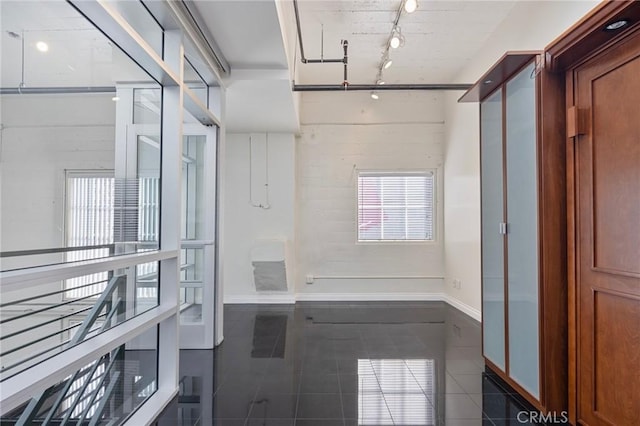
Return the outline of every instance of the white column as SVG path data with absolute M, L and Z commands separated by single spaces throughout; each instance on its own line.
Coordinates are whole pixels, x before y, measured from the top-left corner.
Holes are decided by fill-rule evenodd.
M 160 230 L 161 250 L 180 250 L 180 245 L 182 149 L 183 127 L 183 86 L 168 86 L 163 86 L 162 109 L 161 201 Z M 160 262 L 160 306 L 173 306 L 174 314 L 159 325 L 158 359 L 158 390 L 163 391 L 177 390 L 179 378 L 179 291 L 180 284 L 179 267 L 180 257 Z M 182 82 L 184 56 L 181 31 L 166 31 L 164 38 L 164 60 L 171 70 Z
M 216 172 L 217 176 L 216 183 L 217 187 L 216 191 L 217 201 L 216 240 L 216 272 L 215 281 L 214 324 L 215 328 L 214 337 L 214 343 L 216 346 L 222 343 L 224 338 L 223 331 L 224 301 L 223 289 L 224 285 L 223 278 L 224 256 L 224 223 L 225 219 L 224 215 L 225 183 L 225 162 L 226 130 L 225 121 L 226 93 L 224 87 L 218 87 L 214 88 L 210 88 L 209 92 L 211 109 L 218 115 L 221 125 L 218 129 L 217 144 Z

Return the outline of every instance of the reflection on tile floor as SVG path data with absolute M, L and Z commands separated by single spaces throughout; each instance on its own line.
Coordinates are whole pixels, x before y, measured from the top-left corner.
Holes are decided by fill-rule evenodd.
M 523 407 L 516 397 L 485 376 L 481 350 L 480 324 L 455 309 L 441 302 L 396 302 L 310 303 L 291 305 L 229 305 L 225 307 L 225 340 L 217 349 L 209 351 L 182 350 L 180 362 L 180 394 L 157 420 L 156 426 L 211 425 L 316 426 L 387 425 L 434 425 L 459 426 L 528 425 L 523 414 L 518 421 L 518 412 L 531 410 Z

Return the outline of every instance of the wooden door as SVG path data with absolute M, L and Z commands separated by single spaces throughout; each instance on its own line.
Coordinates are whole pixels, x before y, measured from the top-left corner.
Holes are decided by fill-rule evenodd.
M 577 263 L 576 292 L 577 323 L 576 327 L 577 419 L 580 424 L 628 426 L 640 424 L 640 31 L 574 69 L 574 99 L 579 112 L 583 114 L 584 124 L 576 141 L 576 259 Z

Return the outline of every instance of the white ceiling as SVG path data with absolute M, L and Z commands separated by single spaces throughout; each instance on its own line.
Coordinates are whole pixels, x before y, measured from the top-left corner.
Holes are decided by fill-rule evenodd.
M 226 126 L 228 132 L 296 132 L 299 126 L 294 94 L 291 89 L 285 45 L 275 0 L 197 0 L 188 3 L 194 5 L 231 67 L 230 77 L 226 79 Z
M 464 1 L 434 0 L 418 0 L 418 10 L 412 14 L 402 13 L 398 24 L 406 40 L 404 46 L 389 52 L 394 64 L 384 72 L 384 80 L 389 83 L 451 83 L 455 77 L 479 49 L 515 5 L 515 0 L 495 1 L 469 0 Z M 322 33 L 324 29 L 324 58 L 342 58 L 341 39 L 349 40 L 349 82 L 354 83 L 375 83 L 378 68 L 400 4 L 401 0 L 299 0 L 299 9 L 302 25 L 305 54 L 307 58 L 320 58 Z M 339 84 L 342 80 L 342 69 L 340 64 L 304 64 L 300 70 L 300 83 L 317 84 Z
M 392 67 L 384 72 L 385 80 L 390 83 L 450 83 L 480 48 L 512 9 L 519 0 L 418 0 L 419 7 L 413 14 L 401 13 L 399 25 L 406 40 L 405 45 L 398 49 L 391 49 Z M 349 40 L 349 82 L 354 83 L 374 83 L 381 58 L 391 31 L 401 0 L 298 0 L 306 58 L 320 59 L 322 43 L 325 58 L 343 58 L 341 39 Z M 287 15 L 284 22 L 280 22 L 274 0 L 193 0 L 196 6 L 233 69 L 287 69 L 286 55 L 282 33 L 296 26 L 293 14 Z M 297 83 L 318 84 L 341 84 L 343 71 L 341 64 L 302 64 L 298 61 L 295 65 L 299 72 Z M 291 0 L 276 0 L 290 7 Z
M 284 74 L 282 79 L 264 78 L 265 70 L 279 70 L 295 67 L 297 84 L 342 84 L 343 70 L 342 64 L 301 64 L 296 38 L 287 39 L 283 34 L 295 34 L 296 25 L 291 0 L 194 0 L 193 2 L 232 68 L 231 76 L 227 81 L 227 107 L 228 127 L 229 131 L 293 131 L 297 128 L 298 116 L 289 78 Z M 517 0 L 486 1 L 482 0 L 419 0 L 418 10 L 412 14 L 402 13 L 399 23 L 406 40 L 404 47 L 390 51 L 394 64 L 382 76 L 387 83 L 472 83 L 467 81 L 455 81 L 455 78 L 513 8 Z M 348 79 L 350 83 L 375 83 L 378 70 L 401 0 L 299 0 L 299 9 L 305 54 L 308 59 L 319 59 L 324 45 L 324 58 L 343 58 L 341 39 L 349 40 Z M 295 63 L 287 63 L 287 51 L 297 50 Z M 237 77 L 240 69 L 243 78 Z
M 289 68 L 296 67 L 297 83 L 316 84 L 338 84 L 342 82 L 342 64 L 291 64 L 286 57 L 296 46 L 295 25 L 290 0 L 191 0 L 233 69 L 226 82 L 228 131 L 295 131 L 298 126 L 296 96 L 292 93 Z M 16 87 L 22 79 L 21 40 L 8 36 L 7 30 L 25 35 L 25 84 L 31 86 L 89 86 L 112 85 L 117 81 L 149 80 L 147 76 L 64 1 L 16 2 L 0 0 L 2 35 L 2 87 Z M 383 73 L 387 83 L 451 83 L 514 6 L 517 0 L 492 1 L 476 0 L 419 0 L 419 9 L 413 14 L 402 14 L 399 24 L 406 39 L 404 47 L 390 51 L 394 65 Z M 299 0 L 306 58 L 320 58 L 321 35 L 324 30 L 324 58 L 342 58 L 341 39 L 349 40 L 349 82 L 354 83 L 374 83 L 383 51 L 401 0 Z M 35 41 L 44 40 L 50 44 L 50 51 L 44 54 L 35 50 Z
M 0 86 L 6 88 L 17 88 L 22 82 L 25 87 L 82 87 L 113 86 L 118 82 L 152 82 L 151 78 L 107 39 L 104 35 L 67 3 L 63 1 L 0 1 L 0 44 L 2 55 L 0 78 Z M 35 44 L 40 41 L 47 43 L 49 50 L 45 52 L 38 51 Z

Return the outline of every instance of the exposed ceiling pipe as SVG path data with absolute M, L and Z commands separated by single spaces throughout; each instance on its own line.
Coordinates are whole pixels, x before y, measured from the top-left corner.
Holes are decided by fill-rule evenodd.
M 382 85 L 372 84 L 359 84 L 337 85 L 315 84 L 293 84 L 293 91 L 297 91 L 301 92 L 308 91 L 393 91 L 416 90 L 455 90 L 460 91 L 467 90 L 473 85 L 469 84 L 386 84 Z
M 304 52 L 302 33 L 297 0 L 293 0 L 297 30 L 298 39 L 300 48 L 300 56 L 301 62 L 305 64 L 310 63 L 343 63 L 345 66 L 345 72 L 346 74 L 347 56 L 347 50 L 348 42 L 345 40 L 342 41 L 343 48 L 345 53 L 343 58 L 339 59 L 307 59 Z M 346 75 L 345 80 L 346 82 Z
M 302 33 L 297 0 L 293 0 L 298 40 L 300 48 L 300 59 L 302 63 L 343 63 L 344 67 L 344 77 L 342 85 L 310 84 L 293 84 L 293 91 L 301 92 L 306 91 L 388 91 L 417 90 L 467 90 L 473 85 L 469 84 L 386 84 L 382 85 L 376 84 L 348 84 L 347 72 L 348 56 L 347 52 L 348 48 L 348 41 L 343 39 L 342 44 L 344 51 L 344 57 L 341 59 L 307 59 L 304 52 Z M 402 1 L 394 20 L 394 28 L 398 23 L 401 15 L 403 3 Z M 389 48 L 389 40 L 387 40 L 387 51 Z
M 38 87 L 0 88 L 0 95 L 19 94 L 70 94 L 93 93 L 116 93 L 116 88 L 112 86 L 98 86 L 94 87 Z

